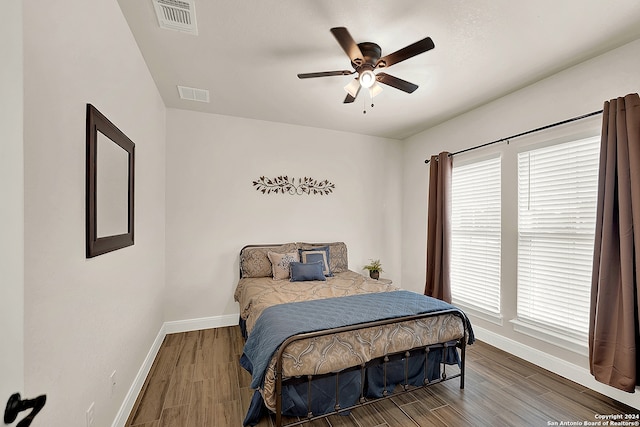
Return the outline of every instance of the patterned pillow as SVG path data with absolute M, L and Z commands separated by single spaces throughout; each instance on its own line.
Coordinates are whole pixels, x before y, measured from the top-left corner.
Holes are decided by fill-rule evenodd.
M 322 262 L 322 271 L 325 276 L 333 276 L 330 269 L 329 258 L 329 249 L 327 245 L 322 247 L 317 247 L 310 249 L 299 249 L 300 261 L 303 263 L 310 263 L 320 261 Z
M 300 249 L 310 249 L 321 246 L 329 246 L 329 263 L 331 274 L 343 272 L 349 270 L 348 263 L 347 245 L 343 242 L 336 242 L 325 245 L 321 245 L 310 243 L 298 243 Z
M 310 281 L 315 280 L 322 281 L 326 281 L 325 274 L 324 276 L 322 268 L 323 266 L 322 261 L 308 263 L 294 262 L 290 263 L 291 271 L 291 277 L 290 281 L 294 282 L 301 281 Z
M 292 252 L 281 254 L 275 252 L 269 251 L 267 254 L 270 261 L 272 265 L 272 272 L 274 280 L 281 280 L 290 278 L 290 262 L 299 262 L 299 256 L 297 252 Z
M 291 243 L 278 246 L 246 247 L 241 251 L 240 262 L 241 275 L 246 278 L 253 277 L 271 277 L 273 273 L 272 270 L 272 265 L 267 255 L 269 251 L 280 253 L 292 252 L 297 250 L 297 246 L 293 243 Z

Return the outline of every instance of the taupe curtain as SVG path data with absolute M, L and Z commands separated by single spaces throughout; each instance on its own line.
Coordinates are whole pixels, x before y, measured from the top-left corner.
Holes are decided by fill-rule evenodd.
M 640 99 L 637 93 L 605 102 L 603 114 L 596 229 L 592 281 L 589 344 L 590 373 L 599 381 L 627 392 L 634 392 L 638 381 L 638 352 L 640 328 L 638 314 L 639 299 L 638 288 L 638 277 L 640 273 Z
M 443 152 L 436 156 L 432 156 L 430 160 L 430 170 L 428 204 L 427 235 L 427 253 L 426 260 L 427 268 L 425 290 L 425 294 L 451 303 L 450 278 L 450 234 L 452 158 L 448 152 Z

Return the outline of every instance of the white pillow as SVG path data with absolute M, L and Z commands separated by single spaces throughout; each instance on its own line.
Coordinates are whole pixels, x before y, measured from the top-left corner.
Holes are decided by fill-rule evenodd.
M 267 255 L 272 265 L 272 273 L 274 280 L 282 280 L 290 278 L 290 262 L 299 262 L 299 256 L 297 252 L 283 253 L 278 253 L 269 251 Z

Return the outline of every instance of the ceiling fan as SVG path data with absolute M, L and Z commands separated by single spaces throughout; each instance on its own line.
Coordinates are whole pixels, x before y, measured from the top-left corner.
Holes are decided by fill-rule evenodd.
M 344 103 L 353 103 L 362 87 L 368 89 L 372 98 L 382 91 L 378 82 L 395 88 L 408 93 L 413 93 L 419 86 L 383 72 L 373 73 L 377 69 L 386 68 L 432 49 L 436 47 L 431 38 L 427 37 L 392 53 L 381 57 L 382 51 L 378 44 L 371 42 L 356 43 L 345 27 L 335 27 L 330 30 L 336 39 L 350 59 L 353 70 L 330 71 L 298 74 L 299 79 L 357 74 L 356 78 L 345 87 L 347 94 Z

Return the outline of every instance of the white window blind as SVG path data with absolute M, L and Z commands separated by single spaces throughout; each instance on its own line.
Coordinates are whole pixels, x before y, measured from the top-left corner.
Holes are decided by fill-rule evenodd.
M 452 172 L 451 251 L 451 288 L 453 301 L 492 314 L 500 314 L 501 235 L 501 158 L 497 157 L 491 159 L 454 167 Z
M 551 333 L 586 345 L 588 333 L 590 292 L 595 225 L 599 155 L 599 138 L 596 137 L 518 153 L 518 219 L 517 312 L 518 320 Z

